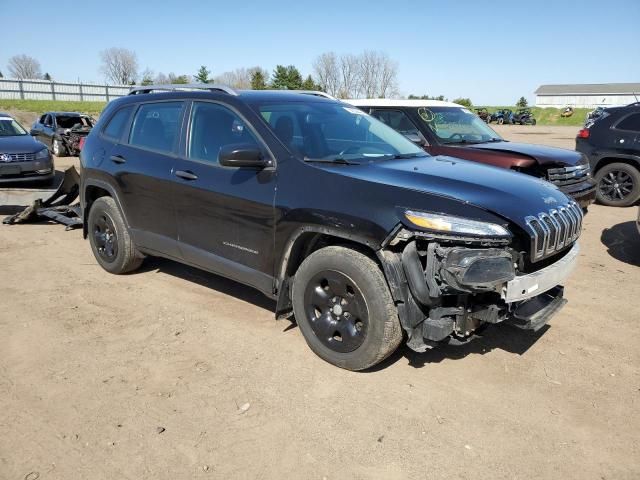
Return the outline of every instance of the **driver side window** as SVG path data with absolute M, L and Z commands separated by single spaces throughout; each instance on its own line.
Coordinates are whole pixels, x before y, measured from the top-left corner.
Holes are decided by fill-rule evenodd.
M 188 151 L 188 158 L 217 164 L 220 149 L 228 145 L 237 144 L 250 145 L 261 148 L 259 143 L 244 121 L 232 110 L 219 104 L 203 102 L 194 102 L 191 115 Z

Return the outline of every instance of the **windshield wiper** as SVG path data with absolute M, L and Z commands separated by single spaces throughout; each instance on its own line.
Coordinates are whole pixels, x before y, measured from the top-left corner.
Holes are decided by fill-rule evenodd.
M 322 163 L 336 164 L 345 165 L 359 165 L 359 163 L 355 162 L 350 162 L 342 158 L 337 158 L 332 160 L 326 159 L 317 159 L 305 157 L 304 160 L 305 162 Z
M 405 159 L 420 158 L 427 157 L 428 155 L 421 153 L 412 153 L 410 154 L 391 154 L 388 156 L 385 155 L 384 158 L 399 159 Z

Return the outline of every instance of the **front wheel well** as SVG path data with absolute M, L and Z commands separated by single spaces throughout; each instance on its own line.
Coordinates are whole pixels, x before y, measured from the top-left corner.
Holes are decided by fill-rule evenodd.
M 289 249 L 287 249 L 279 271 L 276 314 L 279 318 L 287 315 L 291 311 L 290 286 L 290 281 L 295 275 L 302 262 L 310 255 L 316 251 L 329 246 L 342 246 L 360 252 L 375 261 L 382 270 L 382 267 L 374 249 L 367 245 L 354 240 L 334 235 L 329 233 L 311 232 L 304 232 L 297 237 Z

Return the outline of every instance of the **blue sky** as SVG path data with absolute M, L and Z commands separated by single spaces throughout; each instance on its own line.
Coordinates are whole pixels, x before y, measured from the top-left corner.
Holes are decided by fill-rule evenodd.
M 30 2 L 27 9 L 23 1 L 0 0 L 0 24 L 5 42 L 0 46 L 0 70 L 7 76 L 7 59 L 22 52 L 38 59 L 44 70 L 60 81 L 104 81 L 99 69 L 99 51 L 116 45 L 136 51 L 142 71 L 146 66 L 154 71 L 194 74 L 203 63 L 216 74 L 239 67 L 261 66 L 271 71 L 277 64 L 295 64 L 305 75 L 312 72 L 312 61 L 321 52 L 358 53 L 366 49 L 384 51 L 399 63 L 399 87 L 401 94 L 443 94 L 450 99 L 469 96 L 475 104 L 512 104 L 521 94 L 532 100 L 536 86 L 546 83 L 640 82 L 640 27 L 640 0 L 521 1 L 487 0 L 451 1 L 367 1 L 353 0 L 241 2 L 135 0 Z

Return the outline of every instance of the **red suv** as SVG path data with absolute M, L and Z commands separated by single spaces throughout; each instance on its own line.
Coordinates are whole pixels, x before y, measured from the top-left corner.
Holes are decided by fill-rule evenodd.
M 584 209 L 596 199 L 595 183 L 591 177 L 590 165 L 586 156 L 576 151 L 547 146 L 510 142 L 505 140 L 474 113 L 461 105 L 449 102 L 430 100 L 359 99 L 345 101 L 366 112 L 390 126 L 424 148 L 431 155 L 445 155 L 510 169 L 541 178 L 555 184 L 558 188 L 571 197 Z

